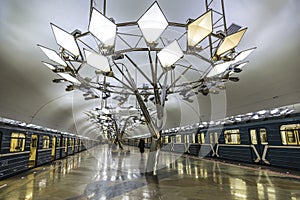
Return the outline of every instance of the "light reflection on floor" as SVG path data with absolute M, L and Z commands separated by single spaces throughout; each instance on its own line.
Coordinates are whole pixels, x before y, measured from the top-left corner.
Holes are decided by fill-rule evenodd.
M 158 176 L 148 177 L 143 174 L 147 159 L 147 152 L 142 156 L 138 153 L 138 149 L 133 147 L 128 147 L 132 152 L 127 155 L 112 155 L 110 150 L 107 145 L 97 147 L 92 150 L 75 155 L 62 160 L 57 161 L 50 165 L 36 168 L 6 180 L 0 181 L 0 199 L 10 200 L 23 199 L 29 200 L 32 199 L 46 199 L 59 200 L 63 199 L 74 200 L 85 200 L 89 199 L 98 200 L 112 199 L 117 200 L 154 199 L 185 199 L 189 200 L 200 199 L 256 199 L 261 200 L 265 199 L 292 200 L 300 199 L 300 179 L 290 176 L 286 176 L 266 170 L 260 170 L 224 164 L 219 162 L 210 161 L 199 159 L 194 159 L 187 156 L 178 157 L 178 154 L 174 154 L 167 152 L 161 152 L 160 158 L 161 168 L 158 172 Z

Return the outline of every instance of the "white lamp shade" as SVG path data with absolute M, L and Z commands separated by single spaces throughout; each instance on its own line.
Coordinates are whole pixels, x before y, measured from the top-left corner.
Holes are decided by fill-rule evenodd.
M 252 48 L 241 52 L 233 59 L 237 62 L 239 62 L 243 60 L 251 54 L 256 48 L 255 46 L 254 48 Z
M 174 41 L 160 51 L 157 55 L 160 62 L 162 66 L 166 68 L 171 66 L 179 60 L 184 55 L 176 39 L 175 41 Z
M 236 47 L 239 43 L 247 29 L 243 29 L 233 34 L 226 36 L 221 44 L 218 48 L 216 53 L 218 56 Z
M 49 59 L 61 65 L 66 67 L 67 65 L 63 59 L 53 50 L 42 46 L 40 45 L 38 45 L 41 49 L 46 55 Z
M 207 77 L 212 77 L 216 75 L 220 74 L 226 71 L 226 68 L 227 70 L 229 66 L 235 62 L 233 61 L 227 61 L 229 62 L 225 62 L 220 64 L 215 65 L 207 75 Z
M 89 25 L 89 32 L 91 33 L 97 38 L 106 46 L 111 47 L 109 46 L 114 46 L 115 42 L 116 32 L 117 26 L 111 21 L 94 8 L 93 8 L 91 17 Z
M 51 64 L 45 62 L 41 62 L 51 70 L 55 70 L 57 68 Z
M 53 24 L 51 24 L 52 29 L 57 43 L 59 45 L 70 52 L 71 53 L 75 56 L 79 56 L 79 50 L 76 42 L 74 36 L 70 34 L 62 29 Z
M 188 32 L 187 37 L 188 35 L 188 46 L 195 46 L 211 33 L 213 28 L 212 23 L 212 12 L 211 10 L 201 16 L 193 22 L 192 23 L 188 25 Z
M 67 73 L 62 73 L 61 72 L 57 73 L 57 74 L 66 80 L 73 83 L 77 84 L 81 84 L 80 81 L 79 81 L 74 77 Z
M 156 1 L 144 14 L 138 21 L 139 28 L 140 28 L 145 39 L 148 43 L 153 43 L 157 40 L 167 27 L 168 26 L 168 22 L 165 17 Z
M 97 53 L 94 53 L 84 49 L 85 57 L 86 55 L 87 64 L 88 64 L 93 67 L 103 72 L 110 72 L 110 66 L 108 60 L 108 58 L 104 56 Z

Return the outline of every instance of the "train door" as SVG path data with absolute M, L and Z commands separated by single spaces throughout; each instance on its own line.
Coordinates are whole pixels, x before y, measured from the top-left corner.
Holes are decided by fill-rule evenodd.
M 76 139 L 72 138 L 70 139 L 71 141 L 70 140 L 71 144 L 71 148 L 72 150 L 71 151 L 73 155 L 75 151 L 75 144 L 74 140 Z
M 259 163 L 263 163 L 262 162 L 261 158 L 262 160 L 263 152 L 265 147 L 268 143 L 267 131 L 266 128 L 254 128 L 249 130 L 250 137 L 250 141 L 253 146 L 254 144 L 255 149 L 252 149 L 252 160 L 254 161 L 258 159 L 258 155 L 260 159 Z
M 68 154 L 68 138 L 66 138 L 68 137 L 64 138 L 64 156 L 67 156 Z
M 56 156 L 56 136 L 53 136 L 52 139 L 52 144 L 51 159 L 54 160 L 55 160 Z
M 38 136 L 36 134 L 32 134 L 31 136 L 30 149 L 29 164 L 29 167 L 34 167 L 36 164 L 37 155 L 38 141 Z

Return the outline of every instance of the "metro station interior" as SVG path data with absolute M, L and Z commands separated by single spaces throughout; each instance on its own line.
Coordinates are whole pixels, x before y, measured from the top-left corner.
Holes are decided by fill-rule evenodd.
M 205 199 L 300 199 L 300 87 L 299 80 L 300 20 L 298 16 L 299 0 L 236 1 L 222 0 L 152 0 L 148 1 L 132 0 L 63 0 L 41 1 L 1 0 L 0 5 L 0 59 L 1 63 L 0 86 L 0 199 L 11 200 L 20 199 L 113 200 L 174 199 L 186 200 Z

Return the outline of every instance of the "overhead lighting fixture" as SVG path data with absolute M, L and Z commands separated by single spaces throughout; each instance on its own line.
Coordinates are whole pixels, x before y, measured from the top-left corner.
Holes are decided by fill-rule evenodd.
M 285 114 L 290 110 L 287 108 L 280 111 L 281 116 L 282 115 Z
M 292 113 L 296 110 L 292 109 L 286 112 L 287 115 Z
M 273 115 L 278 113 L 280 111 L 278 110 L 280 109 L 276 108 L 272 110 L 271 109 L 270 114 L 272 114 Z
M 55 70 L 57 68 L 55 66 L 46 62 L 42 62 L 44 61 L 41 62 L 51 70 Z
M 234 63 L 234 61 L 229 61 L 219 64 L 215 65 L 207 75 L 207 77 L 212 77 L 216 75 L 220 74 L 224 72 L 228 69 L 230 65 Z
M 195 46 L 199 43 L 206 37 L 210 34 L 211 34 L 213 29 L 212 20 L 212 11 L 210 10 L 188 25 L 188 30 L 187 34 L 188 38 L 188 46 L 194 47 Z
M 49 59 L 63 66 L 67 67 L 67 65 L 65 61 L 53 50 L 40 45 L 38 45 L 40 48 L 46 55 Z
M 57 73 L 58 75 L 70 82 L 76 84 L 81 84 L 81 82 L 79 80 L 67 73 L 64 73 L 61 72 Z
M 220 45 L 217 50 L 216 55 L 219 56 L 234 48 L 238 46 L 239 43 L 247 29 L 248 28 L 246 28 L 230 35 L 226 36 Z
M 94 53 L 87 50 L 84 50 L 87 62 L 87 64 L 88 64 L 93 67 L 103 72 L 110 72 L 110 66 L 108 60 L 108 58 L 104 56 L 97 53 Z
M 57 44 L 59 45 L 70 52 L 71 53 L 76 57 L 78 57 L 80 54 L 78 47 L 78 46 L 75 39 L 73 35 L 70 34 L 64 30 L 55 25 L 51 23 L 51 25 Z
M 184 55 L 176 39 L 175 41 L 174 41 L 160 51 L 157 55 L 159 59 L 162 66 L 162 67 L 166 68 L 170 67 L 175 64 L 178 60 L 184 56 Z
M 98 11 L 94 8 L 93 8 L 90 21 L 88 30 L 97 38 L 107 47 L 111 47 L 114 46 L 115 42 L 116 33 L 117 27 L 112 21 L 103 15 Z
M 263 110 L 256 112 L 261 115 L 268 113 L 267 112 L 267 110 Z
M 110 110 L 106 108 L 102 108 L 102 112 L 107 115 L 110 114 Z
M 233 59 L 237 62 L 238 62 L 242 61 L 252 53 L 256 48 L 256 47 L 243 51 L 242 51 Z
M 142 33 L 146 41 L 150 44 L 152 44 L 156 42 L 156 41 L 161 35 L 167 27 L 168 26 L 168 22 L 166 18 L 160 8 L 157 2 L 154 2 L 152 5 L 137 22 Z

